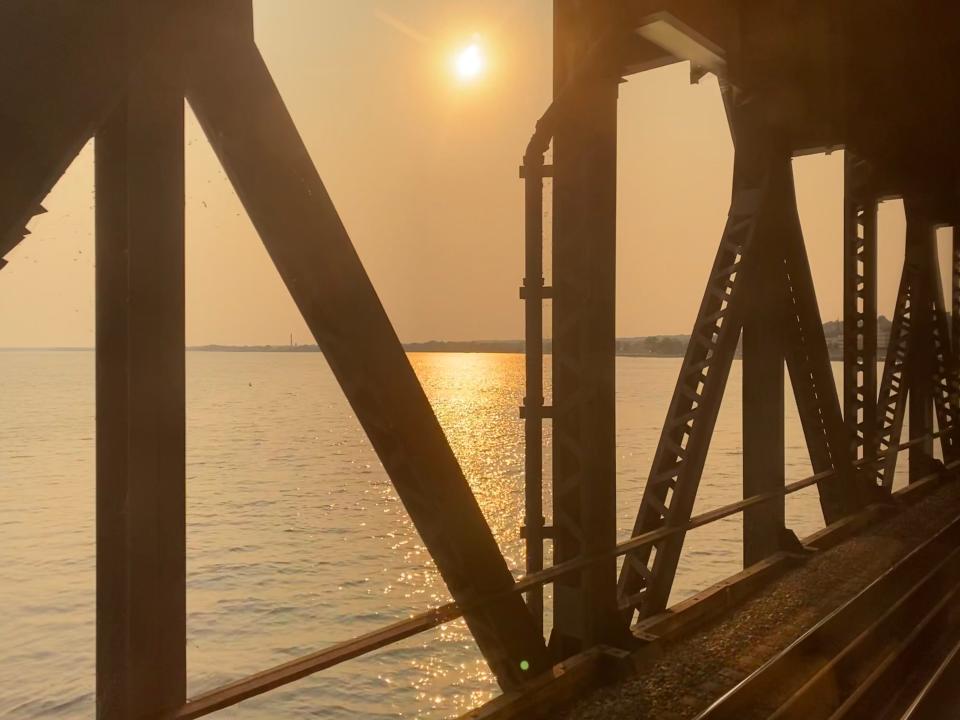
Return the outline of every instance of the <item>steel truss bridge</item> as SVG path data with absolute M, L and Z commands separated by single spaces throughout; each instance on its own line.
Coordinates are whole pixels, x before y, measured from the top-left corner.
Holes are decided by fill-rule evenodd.
M 555 0 L 555 99 L 538 123 L 521 162 L 526 195 L 526 272 L 527 393 L 521 413 L 526 429 L 526 575 L 515 582 L 254 41 L 251 0 L 5 0 L 0 10 L 0 259 L 21 242 L 47 194 L 86 142 L 96 137 L 97 547 L 97 710 L 99 718 L 198 718 L 463 616 L 506 695 L 476 717 L 534 717 L 524 699 L 593 664 L 609 647 L 628 652 L 643 640 L 630 630 L 636 620 L 663 618 L 687 531 L 742 512 L 744 565 L 758 567 L 797 542 L 784 524 L 784 496 L 816 485 L 826 526 L 841 527 L 889 498 L 900 451 L 907 451 L 910 479 L 917 487 L 950 473 L 960 464 L 956 416 L 960 402 L 960 233 L 954 231 L 950 310 L 941 288 L 935 229 L 960 226 L 960 86 L 953 71 L 960 49 L 960 4 L 878 0 Z M 184 97 L 194 112 L 451 592 L 454 602 L 192 699 L 186 696 L 184 390 Z M 616 534 L 614 367 L 618 87 L 632 73 L 689 61 L 693 78 L 717 74 L 736 151 L 731 204 L 659 441 L 631 539 L 618 544 Z M 796 205 L 791 160 L 795 155 L 845 149 L 844 308 L 844 381 L 841 395 L 834 382 Z M 743 501 L 694 517 L 691 512 L 738 343 L 743 355 Z M 906 215 L 906 254 L 887 355 L 877 373 L 877 208 L 881 199 L 903 197 Z M 784 363 L 796 401 L 815 475 L 787 486 L 784 476 Z M 543 326 L 546 300 L 553 318 L 552 405 L 543 400 Z M 542 431 L 546 423 L 553 436 L 551 523 L 544 520 Z M 553 584 L 553 630 L 543 634 L 543 586 Z M 544 180 L 552 181 L 552 237 L 544 238 Z M 552 245 L 552 287 L 544 285 L 544 241 Z M 909 412 L 909 438 L 900 437 Z

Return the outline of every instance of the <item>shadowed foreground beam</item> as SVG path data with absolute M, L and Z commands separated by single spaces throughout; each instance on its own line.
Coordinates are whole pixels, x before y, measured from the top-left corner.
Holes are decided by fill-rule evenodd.
M 554 586 L 554 621 L 550 644 L 554 657 L 564 658 L 598 644 L 624 644 L 628 628 L 617 610 L 617 567 L 610 552 L 616 543 L 616 477 L 615 340 L 618 96 L 619 76 L 609 70 L 595 72 L 569 89 L 585 63 L 590 62 L 594 39 L 615 16 L 616 4 L 606 0 L 556 0 L 554 10 L 555 34 L 555 95 L 573 93 L 554 136 L 553 227 L 553 334 L 552 357 L 553 431 L 553 563 L 559 564 L 583 555 L 607 557 L 579 575 L 563 579 Z
M 844 264 L 844 413 L 850 442 L 851 460 L 873 457 L 879 449 L 879 429 L 877 425 L 877 257 L 878 203 L 875 190 L 871 185 L 871 171 L 867 163 L 848 150 L 845 157 Z
M 905 271 L 907 265 L 911 268 L 914 281 L 911 309 L 913 332 L 908 380 L 909 386 L 909 431 L 911 439 L 923 438 L 932 432 L 934 412 L 933 401 L 933 378 L 934 374 L 933 351 L 933 303 L 932 270 L 936 269 L 936 232 L 924 203 L 916 198 L 908 196 L 904 200 L 907 228 Z M 930 461 L 933 455 L 933 440 L 930 439 L 910 448 L 908 459 L 910 481 L 916 481 L 929 471 Z
M 0 259 L 22 239 L 24 226 L 37 211 L 41 202 L 120 98 L 126 83 L 125 46 L 119 40 L 127 29 L 119 3 L 76 0 L 5 0 L 0 5 L 0 96 L 4 100 L 0 109 L 0 185 Z M 151 45 L 179 11 L 181 0 L 142 0 L 141 5 L 157 13 L 132 46 L 138 54 Z
M 214 12 L 198 43 L 188 83 L 188 99 L 291 294 L 334 372 L 455 600 L 472 608 L 478 598 L 512 588 L 512 577 L 467 482 L 272 79 L 252 39 L 249 20 L 224 26 L 221 14 Z M 527 661 L 531 677 L 547 668 L 544 642 L 519 594 L 513 594 L 465 616 L 480 648 L 503 687 L 517 686 L 525 677 L 520 661 Z M 227 17 L 242 19 L 250 5 Z M 237 4 L 219 6 L 236 10 Z
M 784 204 L 790 200 L 788 183 L 779 174 L 779 183 L 772 183 L 771 197 L 781 202 L 769 202 L 761 212 L 758 233 L 757 251 L 746 271 L 751 281 L 746 298 L 742 335 L 743 477 L 743 498 L 778 490 L 785 484 L 784 387 L 785 298 L 782 249 Z M 750 567 L 780 550 L 780 541 L 785 525 L 785 504 L 783 500 L 744 510 L 743 519 L 743 566 Z
M 143 70 L 132 73 L 129 93 L 98 133 L 96 143 L 96 227 L 97 667 L 97 718 L 104 720 L 155 717 L 158 712 L 178 708 L 185 700 L 186 684 L 184 288 L 184 107 L 182 90 L 167 66 L 163 73 Z

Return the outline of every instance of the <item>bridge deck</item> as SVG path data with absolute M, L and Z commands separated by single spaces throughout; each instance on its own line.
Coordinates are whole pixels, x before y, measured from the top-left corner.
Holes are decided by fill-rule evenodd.
M 581 700 L 566 716 L 567 720 L 614 720 L 618 718 L 672 720 L 696 717 L 714 702 L 839 607 L 850 600 L 908 554 L 960 516 L 960 483 L 946 484 L 923 499 L 832 548 L 820 552 L 776 580 L 729 613 L 678 642 L 668 645 L 661 656 L 643 669 L 642 675 L 596 691 Z

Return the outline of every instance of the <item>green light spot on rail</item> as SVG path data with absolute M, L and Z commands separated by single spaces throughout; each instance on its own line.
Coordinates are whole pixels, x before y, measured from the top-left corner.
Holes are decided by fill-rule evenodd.
M 529 670 L 530 668 L 530 663 L 526 660 L 522 660 L 520 663 L 520 669 L 525 672 Z

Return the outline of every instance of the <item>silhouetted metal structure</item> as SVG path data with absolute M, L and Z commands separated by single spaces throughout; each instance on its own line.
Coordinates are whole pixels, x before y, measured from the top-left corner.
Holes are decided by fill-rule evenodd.
M 744 512 L 744 563 L 754 564 L 794 541 L 784 524 L 784 496 L 817 484 L 826 523 L 834 523 L 890 492 L 898 452 L 909 446 L 911 480 L 937 470 L 932 440 L 939 436 L 948 466 L 960 460 L 957 442 L 960 230 L 954 234 L 951 317 L 947 313 L 936 260 L 935 227 L 958 224 L 960 90 L 938 79 L 960 51 L 960 8 L 954 4 L 863 0 L 555 0 L 555 97 L 525 152 L 526 260 L 527 395 L 525 399 L 528 575 L 515 583 L 254 42 L 250 0 L 9 0 L 0 9 L 0 258 L 20 242 L 45 196 L 90 136 L 96 136 L 97 236 L 97 697 L 99 718 L 199 717 L 463 615 L 502 687 L 521 688 L 556 661 L 603 644 L 629 647 L 633 615 L 649 616 L 666 608 L 686 532 L 732 514 Z M 190 700 L 186 696 L 184 437 L 184 210 L 183 101 L 186 97 L 449 587 L 455 602 Z M 617 544 L 614 379 L 618 86 L 628 74 L 687 60 L 696 79 L 709 71 L 719 76 L 736 150 L 731 207 L 660 438 L 631 540 Z M 844 148 L 847 152 L 844 248 L 845 336 L 843 405 L 835 385 L 796 206 L 791 163 L 792 155 Z M 730 368 L 742 339 L 744 501 L 691 517 Z M 881 198 L 903 196 L 907 215 L 907 253 L 884 370 L 877 384 L 877 207 Z M 815 475 L 784 485 L 784 365 L 789 373 Z M 553 182 L 552 287 L 543 282 L 543 180 Z M 552 300 L 552 403 L 543 399 L 543 301 Z M 542 431 L 547 422 L 553 435 L 552 520 L 544 519 Z M 553 628 L 549 643 L 543 638 L 543 585 L 554 585 Z M 544 570 L 544 541 L 552 542 L 553 564 Z M 910 442 L 899 442 L 909 404 Z
M 940 287 L 934 227 L 957 222 L 957 138 L 948 128 L 958 120 L 958 95 L 935 79 L 960 47 L 959 12 L 952 4 L 905 5 L 901 3 L 701 1 L 569 2 L 557 2 L 557 101 L 542 121 L 525 161 L 527 187 L 537 182 L 538 160 L 554 140 L 553 325 L 554 561 L 585 553 L 609 558 L 615 547 L 612 456 L 613 260 L 614 250 L 617 86 L 624 75 L 683 60 L 690 60 L 694 80 L 710 70 L 719 76 L 736 149 L 731 209 L 669 409 L 634 529 L 635 537 L 688 524 L 730 367 L 742 336 L 744 497 L 783 491 L 784 362 L 788 370 L 828 525 L 891 488 L 907 399 L 911 409 L 911 478 L 922 477 L 933 465 L 933 407 L 941 428 L 944 460 L 956 460 L 953 426 L 957 402 L 956 353 Z M 841 412 L 797 212 L 790 159 L 793 155 L 846 148 L 844 407 Z M 908 251 L 879 396 L 876 383 L 877 207 L 881 198 L 905 197 L 908 221 Z M 682 531 L 628 552 L 619 579 L 619 607 L 627 614 L 653 615 L 666 606 L 683 543 Z M 615 641 L 618 630 L 609 625 L 609 581 L 599 569 L 594 577 L 577 576 L 556 589 L 554 639 L 566 648 Z M 744 561 L 749 566 L 789 543 L 782 498 L 744 510 Z

